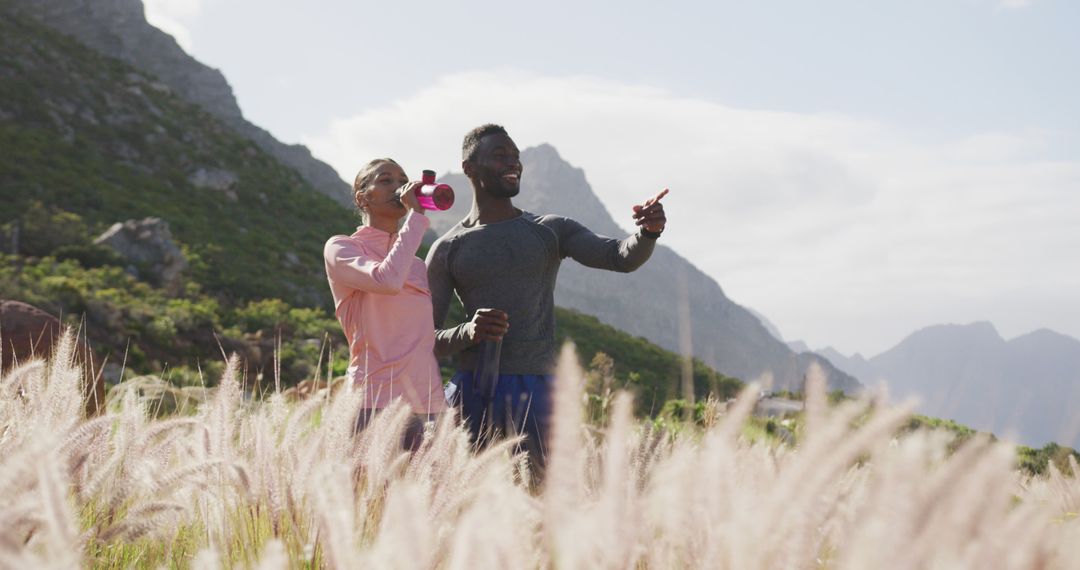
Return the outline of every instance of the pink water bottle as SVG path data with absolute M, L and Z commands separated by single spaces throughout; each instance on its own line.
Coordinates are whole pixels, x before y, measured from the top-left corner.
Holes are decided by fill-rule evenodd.
M 454 200 L 454 194 L 453 190 L 449 185 L 436 183 L 435 178 L 435 172 L 431 170 L 424 170 L 422 178 L 423 186 L 417 189 L 415 193 L 419 204 L 425 209 L 432 210 L 446 210 L 453 206 Z

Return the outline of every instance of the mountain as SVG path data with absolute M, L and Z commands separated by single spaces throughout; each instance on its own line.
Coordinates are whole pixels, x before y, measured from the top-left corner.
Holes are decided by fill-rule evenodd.
M 121 76 L 97 77 L 89 73 L 75 73 L 63 87 L 63 78 L 37 78 L 57 84 L 32 111 L 53 134 L 44 144 L 43 152 L 64 154 L 66 145 L 90 143 L 90 153 L 75 158 L 100 160 L 91 167 L 98 175 L 94 181 L 64 178 L 63 186 L 40 188 L 40 182 L 24 181 L 19 200 L 39 199 L 47 203 L 63 203 L 65 192 L 79 187 L 95 205 L 80 213 L 95 227 L 135 216 L 159 215 L 168 218 L 176 237 L 196 254 L 194 266 L 211 290 L 248 299 L 271 295 L 310 306 L 325 301 L 313 276 L 318 259 L 313 250 L 328 234 L 317 235 L 329 223 L 295 225 L 289 230 L 308 235 L 307 241 L 290 241 L 289 232 L 272 232 L 273 223 L 257 221 L 272 211 L 249 206 L 272 198 L 254 185 L 287 186 L 294 190 L 316 188 L 339 204 L 348 204 L 347 185 L 301 147 L 284 145 L 244 119 L 223 75 L 190 58 L 171 37 L 147 24 L 140 0 L 8 0 L 7 5 L 137 69 Z M 690 329 L 694 355 L 725 374 L 747 379 L 770 376 L 775 387 L 797 389 L 814 355 L 797 355 L 771 337 L 754 316 L 726 298 L 717 283 L 663 245 L 650 262 L 631 277 L 587 270 L 572 263 L 565 264 L 556 297 L 560 306 L 581 310 L 632 334 L 643 336 L 671 350 L 678 349 L 679 279 L 685 280 L 692 317 Z M 522 205 L 530 210 L 570 215 L 602 234 L 616 236 L 622 233 L 590 189 L 581 170 L 564 162 L 552 147 L 545 145 L 525 152 L 526 173 Z M 206 113 L 219 121 L 207 131 L 218 137 L 221 124 L 240 137 L 220 156 L 204 143 L 195 153 L 181 144 L 207 140 L 198 131 L 188 134 L 181 118 L 171 116 L 177 104 L 162 106 L 165 99 L 194 103 L 193 119 L 200 123 Z M 174 193 L 205 194 L 205 188 L 216 188 L 226 202 L 239 202 L 238 207 L 220 207 L 207 219 L 197 214 L 199 199 L 183 203 L 168 202 Z M 283 279 L 257 262 L 258 257 L 236 256 L 230 248 L 255 249 L 259 238 L 276 246 L 263 246 L 272 263 L 301 282 Z M 297 171 L 301 180 L 286 172 L 273 179 L 250 171 L 264 153 Z M 87 134 L 100 134 L 102 116 L 115 128 L 129 118 L 140 126 L 100 144 Z M 823 362 L 831 387 L 850 391 L 859 387 L 855 380 Z M 114 167 L 139 179 L 131 184 L 110 185 Z M 41 135 L 41 131 L 9 133 L 14 146 Z M 300 208 L 278 214 L 278 219 L 298 221 Z M 467 192 L 469 185 L 460 177 L 454 185 Z M 154 149 L 149 140 L 171 145 L 166 149 Z M 116 94 L 111 98 L 93 97 L 96 91 Z M 12 111 L 19 123 L 26 109 Z M 244 139 L 254 142 L 259 152 L 243 144 Z M 18 167 L 28 173 L 34 161 Z M 153 117 L 163 112 L 168 120 Z M 242 227 L 246 234 L 229 230 Z M 468 208 L 468 198 L 458 208 Z
M 117 60 L 102 55 L 34 20 L 5 11 L 0 68 L 0 183 L 3 196 L 0 224 L 18 222 L 24 226 L 22 244 L 30 246 L 34 212 L 75 214 L 96 236 L 117 222 L 152 217 L 164 219 L 190 259 L 192 277 L 215 292 L 240 301 L 274 296 L 302 306 L 328 305 L 321 250 L 327 236 L 355 227 L 355 216 L 312 188 L 303 178 L 216 117 L 146 75 Z M 56 238 L 75 224 L 42 229 Z M 46 252 L 23 251 L 40 256 Z
M 789 341 L 785 343 L 793 352 L 797 353 L 801 353 L 812 352 L 808 345 L 803 341 L 797 340 L 795 341 Z
M 586 268 L 572 261 L 562 264 L 556 290 L 556 303 L 597 317 L 604 322 L 673 351 L 679 351 L 679 306 L 684 282 L 691 319 L 690 330 L 694 356 L 723 374 L 749 380 L 769 376 L 774 388 L 800 390 L 805 373 L 812 362 L 818 362 L 826 374 L 829 388 L 853 392 L 860 388 L 858 381 L 813 354 L 797 354 L 772 336 L 754 314 L 727 298 L 718 283 L 666 246 L 662 238 L 653 256 L 640 270 L 628 275 Z M 621 238 L 627 235 L 618 226 L 593 192 L 582 171 L 563 160 L 553 146 L 546 144 L 523 150 L 521 157 L 523 165 L 522 189 L 514 204 L 533 213 L 566 215 L 581 222 L 598 234 Z M 462 174 L 446 174 L 440 180 L 456 188 L 458 200 L 449 212 L 432 215 L 432 227 L 440 234 L 466 215 L 471 206 L 471 184 Z M 627 196 L 628 203 L 640 196 Z
M 857 353 L 853 356 L 849 357 L 830 346 L 813 352 L 827 359 L 838 368 L 859 379 L 862 384 L 868 388 L 872 388 L 876 387 L 880 378 L 879 374 L 862 355 Z
M 320 365 L 339 375 L 346 369 L 348 349 L 332 313 L 321 254 L 327 236 L 352 231 L 357 217 L 314 190 L 297 173 L 197 105 L 124 62 L 105 56 L 0 2 L 0 222 L 0 298 L 32 303 L 81 327 L 112 382 L 121 378 L 120 362 L 130 374 L 163 374 L 179 385 L 202 385 L 204 377 L 213 383 L 221 370 L 222 352 L 237 352 L 245 359 L 247 385 L 269 390 L 276 370 L 284 387 L 313 376 Z M 602 351 L 615 360 L 610 367 L 593 366 L 636 394 L 639 414 L 657 413 L 668 399 L 677 398 L 683 362 L 679 356 L 579 313 L 560 307 L 558 337 L 575 339 L 585 367 Z M 163 272 L 103 245 L 94 238 L 130 219 L 140 245 L 166 245 L 173 256 L 185 259 L 169 287 L 157 281 Z M 695 362 L 692 375 L 699 394 L 709 391 L 721 399 L 735 395 L 741 384 Z
M 208 67 L 189 56 L 172 37 L 152 26 L 146 20 L 142 0 L 5 0 L 9 5 L 105 55 L 124 61 L 144 73 L 154 77 L 183 99 L 200 106 L 242 136 L 251 140 L 262 150 L 298 172 L 310 186 L 346 207 L 351 208 L 349 187 L 330 166 L 314 158 L 306 147 L 281 143 L 263 129 L 245 120 L 229 85 L 220 71 Z
M 1080 340 L 1045 329 L 1005 341 L 990 322 L 977 322 L 965 325 L 938 325 L 925 328 L 910 335 L 893 348 L 865 361 L 859 355 L 851 359 L 825 351 L 820 351 L 839 367 L 860 376 L 870 387 L 878 377 L 886 382 L 893 400 L 918 397 L 920 413 L 949 419 L 1000 435 L 1013 435 L 1025 444 L 1038 446 L 1052 441 L 1073 447 L 1080 445 Z
M 788 342 L 786 341 L 777 326 L 761 313 L 749 307 L 744 308 L 748 311 L 760 321 L 762 325 L 773 337 L 789 346 L 796 353 L 806 351 L 805 344 L 800 341 Z
M 330 234 L 352 231 L 356 216 L 311 187 L 305 179 L 220 120 L 149 75 L 95 51 L 0 2 L 0 298 L 26 301 L 59 316 L 86 332 L 98 358 L 118 370 L 105 375 L 117 380 L 121 363 L 135 373 L 161 373 L 164 368 L 183 382 L 202 383 L 197 370 L 210 370 L 225 351 L 241 353 L 250 367 L 249 380 L 274 378 L 269 366 L 275 355 L 285 384 L 305 378 L 320 360 L 324 334 L 340 347 L 345 344 L 328 309 L 331 303 L 323 266 L 322 245 Z M 124 228 L 103 243 L 94 240 L 113 228 Z M 150 250 L 166 256 L 159 259 L 141 256 Z

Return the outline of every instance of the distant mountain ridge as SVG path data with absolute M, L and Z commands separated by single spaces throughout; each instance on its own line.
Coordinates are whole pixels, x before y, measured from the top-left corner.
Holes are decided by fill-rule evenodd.
M 871 388 L 880 381 L 885 382 L 894 401 L 916 396 L 921 402 L 919 411 L 928 415 L 951 419 L 978 429 L 1002 435 L 1013 433 L 1025 444 L 1038 446 L 1051 441 L 1074 447 L 1080 446 L 1080 340 L 1046 329 L 1041 329 L 1006 341 L 989 321 L 962 325 L 936 325 L 914 332 L 891 349 L 867 360 L 858 355 L 849 358 L 831 349 L 819 351 L 837 366 L 858 377 Z
M 569 260 L 561 266 L 556 292 L 556 304 L 599 317 L 601 321 L 675 351 L 679 351 L 679 324 L 680 280 L 685 279 L 691 318 L 691 336 L 694 355 L 721 373 L 749 381 L 765 376 L 771 377 L 773 387 L 799 390 L 810 363 L 818 361 L 825 373 L 830 388 L 853 392 L 862 388 L 856 380 L 814 354 L 796 354 L 769 333 L 758 318 L 742 307 L 728 299 L 717 282 L 666 246 L 662 237 L 653 257 L 639 270 L 629 275 L 590 269 Z M 516 206 L 535 213 L 565 215 L 578 220 L 597 233 L 620 238 L 626 236 L 593 192 L 582 169 L 574 167 L 561 158 L 553 145 L 544 144 L 522 151 L 523 172 L 521 193 L 515 200 Z M 432 216 L 432 229 L 440 235 L 466 215 L 472 205 L 471 184 L 462 174 L 446 174 L 441 179 L 458 190 L 458 200 L 450 211 Z M 640 195 L 626 196 L 628 218 L 631 203 L 648 197 L 650 189 L 635 189 Z M 679 220 L 673 220 L 670 231 L 679 231 Z
M 72 36 L 102 54 L 122 60 L 143 71 L 155 76 L 183 99 L 199 105 L 240 134 L 256 143 L 260 148 L 297 172 L 314 188 L 347 208 L 352 208 L 349 187 L 330 166 L 314 158 L 306 147 L 281 143 L 265 130 L 244 119 L 231 88 L 222 73 L 199 62 L 184 52 L 172 37 L 149 24 L 146 20 L 142 0 L 8 0 L 11 6 L 57 30 Z

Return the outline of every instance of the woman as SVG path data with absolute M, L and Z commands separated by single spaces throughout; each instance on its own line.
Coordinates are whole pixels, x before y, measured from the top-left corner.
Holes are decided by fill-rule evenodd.
M 358 430 L 365 426 L 375 412 L 401 396 L 411 407 L 415 416 L 406 431 L 406 446 L 415 449 L 420 443 L 424 423 L 447 409 L 439 367 L 433 352 L 435 343 L 432 305 L 425 265 L 415 254 L 430 223 L 414 194 L 422 182 L 410 182 L 402 168 L 392 159 L 376 159 L 367 164 L 356 176 L 353 187 L 354 200 L 363 220 L 363 226 L 350 236 L 339 235 L 329 239 L 324 249 L 326 271 L 335 304 L 335 312 L 349 343 L 351 357 L 346 379 L 366 390 L 363 409 L 357 423 Z

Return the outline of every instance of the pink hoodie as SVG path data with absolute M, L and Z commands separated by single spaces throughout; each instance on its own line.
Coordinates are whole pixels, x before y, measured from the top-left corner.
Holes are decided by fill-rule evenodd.
M 398 397 L 404 397 L 416 414 L 439 413 L 447 408 L 440 371 L 433 352 L 435 339 L 432 306 L 425 265 L 415 254 L 430 222 L 426 216 L 410 211 L 400 232 L 394 235 L 371 227 L 363 226 L 350 236 L 333 236 L 324 247 L 325 268 L 335 304 L 335 312 L 350 345 L 350 364 L 346 375 L 356 386 L 366 388 L 365 408 L 382 408 Z

